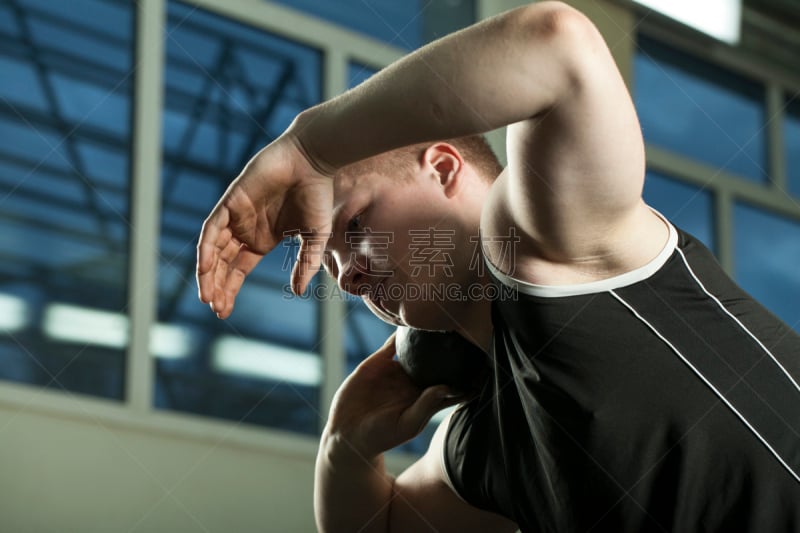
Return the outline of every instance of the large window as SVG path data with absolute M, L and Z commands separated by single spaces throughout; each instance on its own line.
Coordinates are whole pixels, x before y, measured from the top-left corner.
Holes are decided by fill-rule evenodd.
M 116 399 L 123 397 L 125 350 L 128 342 L 127 289 L 128 268 L 131 102 L 133 79 L 133 8 L 131 2 L 90 0 L 56 2 L 45 0 L 17 0 L 0 3 L 0 139 L 0 258 L 0 378 Z
M 674 47 L 641 35 L 634 63 L 635 99 L 648 149 L 659 153 L 657 158 L 648 157 L 650 169 L 644 188 L 645 199 L 679 226 L 694 234 L 717 254 L 723 266 L 743 288 L 792 327 L 800 332 L 800 315 L 795 304 L 800 294 L 800 271 L 796 268 L 800 254 L 800 204 L 788 195 L 800 196 L 800 108 L 792 96 L 784 99 L 767 98 L 767 94 L 798 94 L 774 81 L 751 73 L 733 58 L 724 65 L 703 61 Z M 768 150 L 782 141 L 782 149 Z M 788 191 L 781 187 L 785 177 Z
M 394 46 L 408 50 L 413 50 L 432 40 L 469 25 L 475 21 L 475 0 L 344 0 L 338 0 L 334 2 L 323 2 L 316 0 L 275 0 L 280 3 L 343 26 Z
M 230 182 L 258 149 L 280 135 L 297 113 L 321 100 L 321 55 L 318 51 L 177 2 L 169 2 L 163 137 L 162 211 L 159 268 L 158 324 L 152 335 L 167 335 L 173 340 L 171 353 L 156 355 L 156 406 L 314 434 L 319 430 L 319 398 L 322 367 L 318 350 L 318 300 L 290 297 L 287 280 L 297 250 L 293 241 L 285 241 L 249 276 L 229 320 L 219 321 L 197 298 L 194 275 L 196 238 L 205 216 Z
M 735 210 L 735 271 L 737 280 L 741 286 L 793 328 L 800 331 L 800 307 L 797 302 L 800 295 L 800 274 L 798 270 L 800 263 L 800 221 L 794 221 L 744 203 L 737 203 Z
M 786 102 L 786 111 L 783 134 L 785 142 L 784 151 L 787 157 L 787 171 L 789 183 L 789 192 L 796 197 L 800 198 L 800 91 Z
M 356 86 L 365 81 L 374 74 L 376 70 L 368 66 L 353 62 L 349 62 L 348 65 L 347 75 L 348 87 L 351 88 Z
M 287 5 L 387 42 L 372 61 L 368 41 L 331 26 L 332 43 L 305 44 L 304 30 L 277 22 L 256 10 L 251 15 L 222 3 L 204 9 L 191 1 L 153 0 L 149 16 L 135 20 L 143 6 L 129 0 L 0 0 L 0 134 L 7 142 L 0 146 L 0 313 L 0 379 L 128 401 L 121 407 L 201 415 L 316 435 L 340 376 L 377 348 L 394 329 L 373 317 L 359 301 L 350 299 L 343 305 L 348 317 L 333 312 L 338 302 L 325 302 L 317 278 L 306 297 L 292 297 L 287 284 L 298 243 L 288 239 L 249 276 L 232 317 L 221 322 L 198 300 L 194 277 L 196 243 L 202 221 L 231 180 L 256 151 L 279 135 L 299 112 L 344 89 L 329 82 L 340 79 L 351 86 L 361 82 L 395 55 L 474 22 L 473 1 L 336 3 L 283 1 Z M 339 322 L 344 331 L 342 346 L 322 345 L 320 318 Z M 161 145 L 147 146 L 157 136 L 144 117 L 160 116 Z M 148 40 L 135 47 L 137 35 L 163 40 L 156 53 L 146 53 Z M 148 228 L 158 218 L 158 242 L 147 243 Z M 144 265 L 156 263 L 157 271 L 131 270 L 130 264 Z M 161 165 L 160 183 L 146 170 Z M 324 374 L 330 361 L 343 368 Z M 130 197 L 146 199 L 130 210 Z M 163 95 L 163 106 L 156 107 L 154 93 Z M 346 62 L 355 56 L 371 67 Z M 422 451 L 428 441 L 404 449 Z M 145 156 L 131 161 L 132 147 Z M 148 212 L 146 198 L 159 198 Z M 160 6 L 164 25 L 153 16 Z M 154 295 L 155 317 L 147 306 Z M 151 75 L 162 69 L 163 80 Z
M 759 182 L 767 181 L 765 126 L 765 90 L 763 85 L 645 37 L 640 37 L 635 58 L 635 100 L 646 141 L 713 166 L 721 170 Z
M 648 172 L 645 182 L 643 195 L 646 202 L 681 229 L 690 233 L 712 250 L 715 250 L 713 224 L 712 196 L 710 192 L 678 180 L 664 176 L 655 172 Z

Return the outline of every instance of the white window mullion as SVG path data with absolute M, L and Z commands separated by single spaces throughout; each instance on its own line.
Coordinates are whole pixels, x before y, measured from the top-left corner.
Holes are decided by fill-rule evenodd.
M 783 88 L 775 83 L 768 83 L 766 94 L 766 128 L 768 152 L 768 168 L 771 184 L 780 194 L 788 188 L 783 132 L 783 128 L 786 106 Z
M 135 45 L 134 102 L 131 191 L 131 218 L 128 309 L 130 318 L 130 332 L 126 366 L 126 402 L 136 412 L 147 412 L 152 409 L 153 363 L 150 353 L 150 332 L 155 320 L 158 285 L 156 277 L 159 239 L 161 155 L 161 127 L 164 57 L 164 32 L 166 25 L 166 0 L 139 0 L 137 4 Z
M 728 188 L 722 183 L 715 191 L 714 215 L 716 242 L 716 253 L 718 260 L 722 267 L 729 276 L 734 277 L 735 272 L 734 249 L 734 243 L 733 196 Z
M 323 371 L 320 389 L 320 427 L 326 423 L 333 396 L 345 377 L 346 353 L 344 341 L 345 335 L 347 306 L 337 289 L 335 281 L 323 273 L 327 297 L 320 304 L 320 352 L 323 359 Z M 323 99 L 328 100 L 345 91 L 347 87 L 348 57 L 339 47 L 331 46 L 324 50 L 323 87 Z

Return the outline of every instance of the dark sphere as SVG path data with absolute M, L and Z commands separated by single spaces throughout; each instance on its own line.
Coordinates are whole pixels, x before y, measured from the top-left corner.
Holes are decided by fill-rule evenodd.
M 396 338 L 396 353 L 400 364 L 419 388 L 426 388 L 433 385 L 446 384 L 459 393 L 475 393 L 481 388 L 489 372 L 489 358 L 487 354 L 456 332 L 433 332 L 398 326 Z

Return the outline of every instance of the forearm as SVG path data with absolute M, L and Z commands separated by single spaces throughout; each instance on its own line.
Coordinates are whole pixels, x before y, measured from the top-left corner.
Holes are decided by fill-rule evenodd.
M 330 435 L 327 430 L 323 434 L 317 459 L 315 474 L 314 504 L 317 527 L 321 533 L 330 533 L 352 531 L 387 533 L 390 504 L 394 479 L 385 470 L 382 455 L 371 459 L 362 457 L 344 442 Z
M 570 82 L 570 58 L 574 51 L 574 21 L 585 22 L 577 12 L 558 2 L 545 2 L 517 9 L 475 25 L 430 44 L 386 68 L 355 89 L 305 112 L 297 120 L 293 129 L 312 159 L 326 170 L 333 170 L 352 162 L 401 146 L 483 132 L 532 117 L 555 105 Z

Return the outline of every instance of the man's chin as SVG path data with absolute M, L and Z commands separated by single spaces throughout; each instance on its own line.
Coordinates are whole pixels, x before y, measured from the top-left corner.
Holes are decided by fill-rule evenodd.
M 449 316 L 444 309 L 438 306 L 435 310 L 424 308 L 409 308 L 401 306 L 399 313 L 399 325 L 405 326 L 416 329 L 435 332 L 448 331 L 453 329 L 452 321 L 447 317 Z
M 370 300 L 364 299 L 364 302 L 368 308 L 372 313 L 374 315 L 381 320 L 386 323 L 397 326 L 401 326 L 405 325 L 401 320 L 401 319 L 385 310 L 374 302 Z

